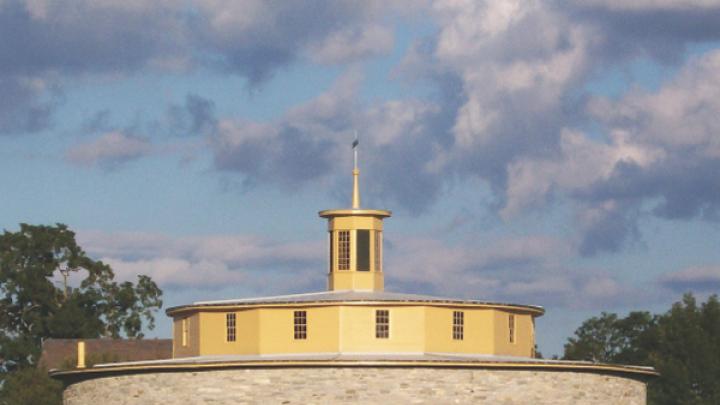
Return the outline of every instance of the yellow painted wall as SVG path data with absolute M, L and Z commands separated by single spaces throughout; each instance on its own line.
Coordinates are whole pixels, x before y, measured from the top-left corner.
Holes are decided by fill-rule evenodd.
M 529 314 L 515 313 L 515 343 L 509 343 L 509 324 L 508 317 L 511 312 L 507 311 L 494 311 L 494 324 L 496 329 L 495 340 L 495 354 L 503 355 L 522 356 L 531 356 L 534 343 L 532 318 Z
M 259 350 L 259 310 L 244 310 L 242 311 L 216 312 L 205 312 L 201 313 L 200 320 L 202 327 L 203 334 L 201 340 L 200 354 L 205 355 L 234 354 L 257 354 Z M 233 343 L 227 341 L 226 313 L 236 313 L 236 339 Z
M 365 271 L 360 272 L 349 270 L 339 270 L 329 275 L 329 290 L 363 290 L 382 291 L 384 288 L 384 281 L 382 273 Z
M 174 318 L 173 325 L 173 357 L 187 357 L 199 355 L 200 328 L 199 321 L 199 316 L 198 312 L 184 316 L 178 316 Z M 182 322 L 183 318 L 187 319 L 188 327 L 187 345 L 183 346 L 182 343 Z
M 369 216 L 340 216 L 330 219 L 328 222 L 328 230 L 359 229 L 364 229 L 383 230 L 383 220 Z
M 259 354 L 282 353 L 338 352 L 338 307 L 308 307 L 306 308 L 263 308 L 258 310 L 260 330 L 259 337 Z M 307 310 L 307 339 L 294 339 L 294 310 Z
M 340 336 L 341 342 L 340 349 L 344 352 L 420 352 L 424 351 L 425 337 L 422 332 L 425 328 L 425 308 L 421 306 L 413 306 L 409 307 L 403 306 L 343 306 L 340 310 Z M 375 318 L 377 309 L 389 310 L 390 332 L 387 339 L 376 338 Z
M 301 306 L 242 308 L 198 311 L 187 316 L 190 331 L 187 346 L 182 346 L 181 324 L 183 316 L 175 316 L 173 330 L 173 349 L 174 357 L 205 355 L 345 352 L 350 353 L 385 352 L 414 352 L 467 353 L 524 356 L 533 356 L 534 336 L 532 315 L 522 312 L 512 312 L 515 316 L 515 343 L 509 343 L 508 315 L 512 311 L 504 308 L 489 308 L 418 305 L 337 305 L 305 307 Z M 386 339 L 376 337 L 376 313 L 378 309 L 388 310 L 390 315 L 390 336 Z M 307 312 L 307 339 L 294 339 L 294 313 L 297 309 Z M 463 340 L 452 339 L 453 311 L 462 311 L 464 315 Z M 232 310 L 236 315 L 236 342 L 226 341 L 226 314 Z
M 427 307 L 426 314 L 428 327 L 425 331 L 427 338 L 426 351 L 431 352 L 481 353 L 489 354 L 494 353 L 495 334 L 494 315 L 495 310 L 487 309 L 476 309 L 444 307 Z M 464 331 L 462 340 L 453 340 L 453 311 L 462 311 L 464 315 Z

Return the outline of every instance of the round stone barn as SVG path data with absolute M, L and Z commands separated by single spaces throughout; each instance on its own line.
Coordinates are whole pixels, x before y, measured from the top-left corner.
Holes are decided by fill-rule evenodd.
M 244 403 L 321 404 L 350 402 L 360 403 L 425 404 L 477 403 L 500 404 L 646 404 L 646 380 L 656 375 L 652 368 L 535 359 L 535 320 L 545 312 L 540 306 L 427 296 L 384 291 L 383 244 L 383 220 L 391 216 L 390 211 L 361 208 L 358 183 L 359 169 L 353 169 L 352 208 L 320 211 L 319 215 L 328 220 L 328 291 L 281 296 L 198 302 L 167 309 L 166 314 L 173 319 L 173 359 L 105 364 L 50 373 L 65 383 L 64 404 L 239 404 Z

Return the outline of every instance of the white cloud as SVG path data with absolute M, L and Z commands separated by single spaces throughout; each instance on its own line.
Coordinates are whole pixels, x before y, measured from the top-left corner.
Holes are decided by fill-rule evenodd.
M 506 203 L 499 213 L 506 219 L 511 218 L 529 207 L 541 205 L 553 191 L 572 193 L 591 186 L 598 181 L 609 179 L 617 165 L 622 162 L 635 164 L 641 167 L 647 167 L 662 159 L 666 155 L 662 149 L 648 145 L 633 143 L 628 133 L 619 130 L 610 135 L 611 141 L 606 143 L 590 138 L 582 133 L 563 129 L 560 141 L 561 156 L 548 159 L 530 159 L 520 160 L 510 165 L 508 171 L 508 183 L 506 193 Z
M 279 243 L 251 235 L 215 235 L 179 237 L 156 233 L 80 231 L 77 237 L 79 243 L 90 256 L 110 264 L 120 280 L 133 280 L 140 274 L 150 275 L 162 288 L 220 288 L 235 284 L 252 287 L 276 293 L 286 288 L 292 289 L 300 278 L 298 274 L 311 274 L 303 278 L 307 284 L 323 278 L 322 268 L 325 250 L 321 242 L 293 242 Z M 293 273 L 284 280 L 282 274 Z M 267 286 L 268 280 L 275 280 Z
M 100 257 L 99 259 L 111 266 L 118 280 L 134 280 L 137 275 L 148 275 L 162 288 L 170 287 L 191 288 L 204 288 L 221 286 L 231 284 L 241 284 L 247 277 L 243 272 L 230 270 L 226 264 L 220 261 L 203 261 L 195 262 L 174 258 L 160 258 L 149 260 L 126 261 L 110 257 Z
M 315 44 L 310 45 L 306 51 L 308 58 L 322 64 L 337 64 L 350 62 L 390 53 L 394 46 L 394 36 L 392 30 L 388 27 L 372 24 L 359 27 L 350 27 L 333 33 Z
M 715 158 L 720 158 L 720 121 L 717 117 L 720 110 L 720 78 L 717 73 L 720 68 L 720 51 L 715 50 L 690 60 L 674 78 L 663 85 L 658 91 L 652 92 L 636 89 L 616 102 L 606 99 L 595 99 L 589 106 L 589 111 L 596 117 L 611 126 L 631 133 L 635 141 L 650 145 L 663 146 L 671 150 L 688 147 L 697 148 L 697 153 Z
M 480 55 L 485 49 L 486 42 L 510 29 L 514 24 L 518 24 L 526 15 L 538 9 L 539 2 L 535 1 L 506 0 L 502 1 L 483 1 L 462 0 L 458 1 L 434 1 L 432 7 L 440 21 L 442 28 L 438 38 L 437 55 L 443 60 L 457 61 Z
M 66 159 L 72 163 L 83 166 L 97 166 L 107 168 L 112 168 L 122 164 L 154 153 L 154 148 L 148 139 L 123 133 L 124 132 L 114 131 L 106 133 L 90 142 L 77 145 L 66 151 Z
M 502 238 L 483 243 L 487 237 L 476 236 L 474 243 L 450 245 L 434 239 L 406 238 L 389 239 L 390 248 L 386 252 L 386 284 L 400 288 L 404 285 L 410 285 L 443 296 L 458 296 L 473 299 L 554 306 L 579 309 L 618 308 L 630 303 L 635 304 L 656 298 L 651 294 L 640 291 L 624 282 L 610 271 L 596 268 L 568 268 L 568 264 L 577 253 L 573 243 L 566 240 L 537 235 L 524 237 Z
M 690 218 L 698 216 L 712 218 L 720 208 L 720 196 L 716 193 L 718 177 L 707 174 L 715 172 L 720 165 L 720 123 L 716 116 L 720 108 L 720 80 L 716 73 L 720 67 L 720 51 L 712 51 L 691 60 L 672 78 L 653 91 L 636 88 L 617 100 L 601 97 L 592 99 L 588 106 L 589 113 L 605 126 L 608 134 L 604 137 L 566 129 L 561 130 L 558 152 L 547 156 L 517 158 L 507 166 L 507 184 L 505 190 L 505 204 L 499 212 L 507 221 L 531 208 L 543 207 L 553 197 L 571 201 L 576 211 L 575 224 L 580 233 L 580 251 L 590 255 L 604 250 L 617 251 L 631 236 L 640 237 L 636 222 L 640 205 L 647 202 L 655 215 L 673 219 Z
M 658 279 L 662 285 L 675 291 L 682 292 L 692 291 L 699 292 L 712 292 L 716 293 L 720 287 L 720 265 L 707 265 L 705 266 L 696 266 L 683 269 L 673 273 L 666 274 Z
M 347 161 L 334 158 L 345 151 L 353 130 L 360 129 L 367 166 L 394 176 L 381 176 L 371 192 L 418 213 L 455 181 L 486 182 L 496 194 L 501 216 L 508 220 L 559 196 L 577 204 L 576 222 L 582 231 L 594 230 L 608 218 L 616 218 L 619 230 L 633 228 L 622 223 L 643 202 L 682 193 L 664 183 L 688 184 L 689 177 L 673 161 L 697 162 L 699 158 L 715 163 L 720 155 L 720 126 L 715 116 L 720 107 L 719 52 L 712 52 L 689 63 L 673 81 L 664 84 L 659 91 L 634 90 L 618 99 L 594 98 L 587 110 L 583 108 L 584 85 L 591 75 L 619 66 L 634 57 L 659 58 L 653 47 L 663 48 L 666 42 L 685 44 L 716 35 L 713 27 L 687 31 L 693 20 L 684 15 L 662 39 L 639 25 L 650 40 L 619 42 L 616 29 L 627 13 L 662 29 L 675 15 L 656 10 L 699 9 L 701 14 L 718 3 L 698 0 L 618 2 L 609 0 L 577 2 L 436 0 L 430 4 L 382 2 L 322 1 L 313 5 L 256 1 L 230 3 L 212 0 L 203 2 L 73 1 L 61 6 L 45 0 L 19 3 L 31 18 L 16 20 L 20 31 L 5 23 L 8 32 L 33 32 L 41 40 L 27 46 L 45 57 L 22 59 L 23 52 L 6 51 L 19 58 L 0 66 L 2 72 L 35 72 L 23 81 L 21 94 L 36 102 L 50 91 L 46 77 L 122 74 L 148 68 L 173 69 L 195 63 L 231 74 L 240 74 L 257 83 L 298 60 L 336 64 L 355 62 L 389 52 L 394 46 L 394 24 L 407 24 L 415 14 L 437 29 L 418 41 L 395 77 L 432 81 L 435 91 L 421 98 L 404 97 L 363 106 L 361 64 L 349 69 L 332 88 L 268 122 L 229 118 L 219 120 L 209 141 L 216 168 L 241 174 L 248 182 L 293 188 L 319 182 L 332 183 Z M 117 131 L 68 150 L 65 158 L 79 165 L 111 167 L 156 152 L 149 140 Z M 617 196 L 622 167 L 636 169 L 645 185 L 634 195 Z M 710 194 L 690 193 L 696 205 L 685 217 L 718 205 Z M 4 122 L 18 128 L 16 107 L 0 104 L 0 131 Z M 607 126 L 605 134 L 589 134 L 572 127 L 586 128 L 594 119 Z M 110 15 L 117 20 L 114 25 L 77 24 L 78 16 L 97 23 Z M 25 118 L 46 125 L 49 107 L 35 111 L 44 120 Z M 79 52 L 78 39 L 101 38 Z M 704 163 L 703 172 L 713 173 L 714 165 Z M 0 87 L 14 89 L 20 81 L 13 76 L 12 85 Z
M 390 100 L 380 104 L 374 105 L 367 110 L 363 119 L 365 127 L 363 131 L 363 139 L 368 139 L 376 145 L 380 146 L 412 142 L 417 138 L 421 138 L 426 130 L 424 126 L 427 117 L 439 112 L 439 107 L 434 104 L 417 100 Z
M 201 17 L 200 31 L 196 41 L 204 48 L 210 49 L 221 56 L 220 63 L 229 69 L 245 75 L 253 84 L 269 78 L 275 69 L 293 62 L 303 56 L 315 62 L 333 64 L 351 62 L 389 52 L 392 48 L 394 34 L 385 18 L 403 12 L 400 3 L 389 4 L 374 0 L 361 2 L 349 1 L 323 1 L 311 3 L 297 3 L 293 2 L 275 3 L 255 0 L 234 3 L 212 0 L 194 3 L 194 7 Z
M 563 240 L 545 236 L 491 239 L 486 243 L 450 245 L 435 239 L 409 238 L 392 238 L 387 240 L 385 273 L 387 286 L 395 291 L 422 292 L 479 299 L 588 308 L 613 306 L 626 301 L 629 289 L 605 271 L 584 269 L 566 270 L 564 265 L 575 254 L 572 245 Z M 220 289 L 235 285 L 244 291 L 267 294 L 297 292 L 324 284 L 326 252 L 324 241 L 278 243 L 252 235 L 217 235 L 180 237 L 154 233 L 81 231 L 76 236 L 89 255 L 111 265 L 119 280 L 133 280 L 140 274 L 150 275 L 162 288 L 179 289 Z

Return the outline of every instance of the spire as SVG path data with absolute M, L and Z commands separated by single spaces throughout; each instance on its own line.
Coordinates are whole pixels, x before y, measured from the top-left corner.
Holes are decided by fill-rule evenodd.
M 359 209 L 360 207 L 359 179 L 358 158 L 358 153 L 357 149 L 359 142 L 358 138 L 357 131 L 355 131 L 355 138 L 352 144 L 354 159 L 354 167 L 352 172 L 353 176 L 352 209 Z

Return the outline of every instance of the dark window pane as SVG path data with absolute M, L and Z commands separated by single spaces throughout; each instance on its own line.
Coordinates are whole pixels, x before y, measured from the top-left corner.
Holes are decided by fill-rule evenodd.
M 333 245 L 333 233 L 329 231 L 329 272 L 332 272 L 334 269 L 334 260 L 333 262 L 334 257 L 333 252 L 334 254 Z
M 370 230 L 357 230 L 357 240 L 356 244 L 357 260 L 357 271 L 369 271 L 370 267 Z

